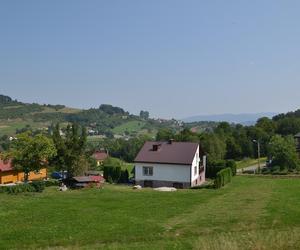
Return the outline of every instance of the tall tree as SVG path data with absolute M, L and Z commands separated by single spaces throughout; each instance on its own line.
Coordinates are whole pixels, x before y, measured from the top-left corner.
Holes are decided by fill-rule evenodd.
M 52 161 L 53 165 L 55 165 L 58 169 L 67 171 L 69 176 L 70 177 L 83 174 L 86 169 L 88 168 L 89 164 L 88 160 L 85 154 L 86 152 L 87 135 L 85 127 L 80 128 L 77 124 L 67 125 L 66 131 L 64 137 L 60 135 L 60 130 L 59 125 L 56 125 L 52 136 L 56 148 L 58 153 L 56 157 Z

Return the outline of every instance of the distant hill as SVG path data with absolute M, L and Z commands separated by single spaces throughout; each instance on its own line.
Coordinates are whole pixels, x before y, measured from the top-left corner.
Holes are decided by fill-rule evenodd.
M 175 120 L 154 119 L 148 118 L 148 114 L 145 118 L 145 110 L 141 116 L 133 115 L 121 108 L 106 104 L 101 104 L 98 108 L 82 109 L 78 109 L 67 107 L 63 105 L 57 105 L 30 103 L 25 103 L 15 100 L 8 96 L 0 95 L 0 136 L 6 135 L 11 136 L 23 131 L 30 130 L 34 131 L 39 130 L 48 130 L 52 128 L 53 124 L 60 123 L 64 126 L 69 123 L 74 122 L 78 123 L 87 127 L 90 135 L 99 136 L 113 137 L 117 135 L 119 137 L 127 137 L 145 134 L 152 136 L 154 136 L 158 129 L 166 127 L 179 130 L 182 124 Z
M 267 117 L 271 118 L 276 115 L 277 115 L 277 113 L 269 112 L 265 113 L 255 113 L 235 114 L 227 114 L 207 115 L 202 115 L 190 117 L 183 119 L 183 121 L 187 123 L 203 121 L 207 121 L 220 122 L 225 121 L 231 123 L 237 123 L 245 125 L 251 125 L 255 124 L 258 119 L 262 117 Z

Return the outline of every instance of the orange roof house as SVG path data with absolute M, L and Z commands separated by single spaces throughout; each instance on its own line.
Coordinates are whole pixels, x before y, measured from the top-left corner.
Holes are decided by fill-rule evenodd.
M 108 152 L 105 150 L 98 150 L 94 152 L 92 156 L 96 161 L 98 166 L 101 165 L 102 165 L 103 161 L 109 157 Z
M 24 172 L 13 168 L 11 160 L 6 161 L 0 160 L 0 184 L 8 184 L 13 183 L 20 182 L 24 181 Z M 46 178 L 47 176 L 47 170 L 46 168 L 42 168 L 39 172 L 31 172 L 30 171 L 28 180 L 30 181 L 37 180 L 41 180 Z

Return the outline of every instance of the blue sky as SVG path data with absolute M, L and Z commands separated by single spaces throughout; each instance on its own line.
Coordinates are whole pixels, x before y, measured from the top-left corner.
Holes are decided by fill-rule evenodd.
M 0 93 L 28 102 L 57 103 L 80 108 L 96 107 L 103 103 L 113 104 L 135 113 L 142 109 L 149 110 L 152 116 L 183 118 L 193 115 L 202 114 L 260 112 L 268 111 L 283 112 L 299 108 L 300 78 L 300 1 L 284 0 L 237 0 L 233 1 L 171 0 L 54 0 L 48 1 L 34 0 L 1 0 L 0 5 Z

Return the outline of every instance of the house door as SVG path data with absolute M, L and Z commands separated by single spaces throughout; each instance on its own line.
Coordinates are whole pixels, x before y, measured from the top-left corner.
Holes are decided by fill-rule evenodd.
M 146 187 L 148 187 L 152 188 L 153 186 L 153 181 L 145 180 L 144 183 L 144 187 L 148 188 Z

